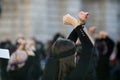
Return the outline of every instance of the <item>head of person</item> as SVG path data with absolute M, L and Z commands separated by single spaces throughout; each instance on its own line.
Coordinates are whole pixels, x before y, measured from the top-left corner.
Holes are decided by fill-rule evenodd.
M 52 56 L 59 60 L 59 75 L 63 74 L 61 75 L 63 76 L 59 76 L 57 77 L 62 78 L 65 77 L 68 73 L 69 75 L 69 73 L 73 67 L 74 69 L 76 64 L 75 62 L 75 58 L 76 48 L 74 42 L 71 41 L 67 39 L 61 39 L 61 38 L 57 40 L 56 41 L 52 46 L 52 52 L 51 56 Z

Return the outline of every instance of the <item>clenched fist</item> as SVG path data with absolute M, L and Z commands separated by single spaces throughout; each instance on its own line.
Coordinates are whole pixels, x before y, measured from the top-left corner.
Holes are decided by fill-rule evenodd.
M 88 18 L 88 14 L 89 16 L 88 12 L 81 11 L 78 13 L 78 17 L 82 23 L 85 23 Z
M 71 26 L 76 27 L 78 25 L 78 21 L 73 17 L 69 14 L 68 14 L 64 16 L 63 17 L 63 23 L 69 25 L 73 25 Z

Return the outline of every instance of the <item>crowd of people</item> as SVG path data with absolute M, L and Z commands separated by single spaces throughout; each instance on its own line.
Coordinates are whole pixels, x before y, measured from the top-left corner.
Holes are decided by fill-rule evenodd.
M 96 27 L 90 27 L 88 30 L 85 26 L 87 20 L 89 15 L 88 12 L 79 11 L 78 16 L 79 20 L 76 19 L 69 14 L 63 16 L 63 23 L 67 25 L 71 25 L 73 28 L 72 32 L 70 34 L 67 39 L 66 39 L 64 35 L 58 33 L 54 36 L 52 40 L 47 41 L 47 43 L 43 43 L 35 38 L 27 39 L 25 39 L 25 36 L 18 36 L 14 45 L 11 40 L 7 37 L 3 39 L 4 40 L 0 42 L 0 48 L 4 49 L 8 49 L 10 52 L 10 60 L 6 59 L 0 58 L 0 70 L 1 80 L 120 80 L 120 39 L 116 42 L 115 42 L 110 38 L 108 33 L 104 31 L 101 31 L 97 34 L 95 34 Z

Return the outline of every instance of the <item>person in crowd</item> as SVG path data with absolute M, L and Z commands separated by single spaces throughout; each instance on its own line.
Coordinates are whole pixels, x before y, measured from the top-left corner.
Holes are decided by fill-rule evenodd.
M 75 47 L 72 49 L 70 49 L 66 51 L 66 50 L 60 53 L 56 53 L 59 55 L 55 56 L 53 56 L 51 57 L 52 59 L 51 64 L 49 59 L 48 61 L 49 61 L 46 65 L 45 72 L 42 80 L 96 80 L 95 72 L 96 60 L 96 51 L 94 45 L 90 39 L 87 32 L 87 35 L 86 32 L 82 29 L 84 29 L 84 26 L 79 24 L 82 22 L 82 24 L 85 23 L 85 22 L 88 17 L 88 13 L 86 12 L 81 11 L 78 16 L 81 22 L 77 21 L 76 19 L 69 15 L 65 15 L 63 18 L 64 25 L 65 24 L 69 24 L 73 26 L 74 26 L 75 29 L 73 30 L 68 38 L 70 40 L 74 42 L 74 44 L 79 36 L 80 42 L 81 40 L 82 49 L 82 53 L 80 54 L 80 58 L 78 62 L 75 67 L 76 68 L 74 68 L 67 74 L 62 78 L 64 79 L 59 78 L 58 74 L 60 70 L 60 67 L 55 67 L 59 65 L 60 66 L 58 59 L 56 61 L 56 58 L 67 58 L 67 57 L 72 55 L 76 53 L 75 52 L 76 50 L 74 49 Z M 54 70 L 51 68 L 53 68 L 52 64 L 54 64 Z M 72 58 L 70 62 L 74 61 L 73 60 Z M 54 46 L 56 44 L 55 42 Z M 47 67 L 50 66 L 52 67 Z M 55 73 L 57 74 L 52 74 Z
M 31 67 L 34 65 L 34 60 L 35 56 L 34 58 L 35 55 L 31 49 L 28 49 L 28 46 L 26 50 L 26 46 L 27 44 L 25 40 L 21 40 L 20 43 L 20 45 L 17 49 L 11 56 L 8 63 L 7 69 L 10 80 L 33 80 Z
M 78 62 L 75 69 L 70 73 L 71 74 L 64 79 L 66 80 L 74 80 L 72 79 L 77 80 L 96 80 L 96 72 L 95 70 L 97 62 L 97 56 L 98 56 L 96 48 L 95 48 L 93 39 L 92 39 L 84 25 L 82 26 L 83 25 L 78 25 L 77 23 L 77 26 L 73 24 L 73 26 L 75 29 L 73 30 L 71 35 L 75 36 L 73 37 L 71 37 L 75 39 L 75 37 L 76 39 L 75 34 L 77 34 L 80 40 L 82 48 L 79 61 Z M 86 12 L 81 11 L 78 15 L 79 20 L 80 18 L 80 24 L 82 21 L 82 24 L 85 24 L 85 22 L 88 17 L 88 13 Z M 64 18 L 65 25 L 66 24 L 71 24 L 69 23 L 68 23 L 70 18 L 70 16 L 68 16 Z
M 4 49 L 8 49 L 10 51 L 10 55 L 11 54 L 13 46 L 12 42 L 8 36 L 5 36 L 1 42 L 0 43 L 0 48 Z
M 116 63 L 115 67 L 111 70 L 111 80 L 120 80 L 120 39 L 118 39 L 116 47 Z
M 97 68 L 96 68 L 98 80 L 109 80 L 110 78 L 110 63 L 109 65 L 110 61 L 109 58 L 110 60 L 110 56 L 112 53 L 114 48 L 114 44 L 115 45 L 113 40 L 108 36 L 107 32 L 103 31 L 102 30 L 99 34 L 99 36 L 100 37 L 96 38 L 96 42 L 95 43 L 99 53 L 99 56 Z
M 57 33 L 54 35 L 52 40 L 48 40 L 45 46 L 46 52 L 46 61 L 48 59 L 51 53 L 51 47 L 54 42 L 59 38 L 65 38 L 64 35 L 58 32 L 59 33 Z
M 46 55 L 46 53 L 45 48 L 43 43 L 35 38 L 32 38 L 32 40 L 34 44 L 35 50 L 34 50 L 36 54 L 39 58 L 39 60 L 45 59 Z
M 72 41 L 65 39 L 58 39 L 60 40 L 55 40 L 57 41 L 53 44 L 52 49 L 52 54 L 50 54 L 50 58 L 48 60 L 46 64 L 44 73 L 42 79 L 43 80 L 64 80 L 64 77 L 68 75 L 70 72 L 75 66 L 75 56 L 74 54 L 76 50 L 75 49 L 75 45 Z M 69 54 L 66 53 L 70 53 L 69 57 L 64 57 Z
M 65 39 L 56 39 L 51 48 L 52 49 L 50 53 L 50 56 L 46 64 L 44 73 L 42 77 L 42 80 L 64 80 L 65 76 L 67 76 L 70 72 L 75 66 L 76 65 L 75 60 L 76 62 L 75 58 L 75 54 L 76 50 L 75 45 L 71 40 Z
M 0 58 L 0 65 L 1 75 L 1 79 L 4 80 L 8 80 L 8 75 L 6 70 L 8 62 L 8 59 L 6 59 Z M 7 36 L 3 37 L 5 38 L 0 42 L 0 48 L 3 49 L 8 49 L 10 52 L 10 56 L 11 54 L 13 45 L 9 37 Z
M 33 40 L 30 40 L 26 41 L 30 44 L 26 46 L 28 47 L 28 48 L 35 53 L 35 54 L 34 58 L 35 56 L 34 60 L 34 64 L 32 68 L 31 67 L 32 73 L 32 75 L 34 79 L 32 80 L 39 80 L 42 75 L 43 72 L 42 67 L 40 64 L 41 60 L 43 60 L 45 58 L 46 54 L 45 52 L 43 43 L 34 38 L 31 39 Z

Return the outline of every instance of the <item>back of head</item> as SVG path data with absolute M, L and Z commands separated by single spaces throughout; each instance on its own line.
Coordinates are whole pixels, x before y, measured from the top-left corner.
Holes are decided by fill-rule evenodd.
M 64 76 L 67 76 L 73 68 L 75 68 L 75 63 L 74 59 L 75 61 L 75 56 L 74 55 L 76 51 L 75 45 L 74 42 L 71 41 L 66 39 L 59 39 L 53 44 L 52 49 L 52 56 L 53 56 L 58 59 L 59 59 L 59 69 L 58 76 L 58 80 L 62 80 L 66 77 Z M 69 55 L 66 55 L 67 54 Z
M 67 72 L 69 67 L 67 64 L 66 66 L 67 61 L 69 65 L 71 66 L 70 64 L 74 63 L 72 62 L 71 61 L 71 56 L 73 57 L 76 50 L 75 48 L 75 44 L 71 41 L 66 39 L 57 39 L 53 45 L 52 46 L 52 51 L 50 55 L 51 56 L 47 62 L 45 68 L 44 73 L 42 79 L 43 80 L 63 80 L 63 78 L 68 74 Z M 70 52 L 70 55 L 66 55 L 64 54 L 69 54 Z M 69 63 L 68 61 L 69 59 Z
M 12 54 L 9 60 L 7 68 L 8 72 L 10 70 L 15 70 L 17 68 L 21 68 L 25 65 L 26 59 L 27 61 L 28 56 L 26 52 L 22 50 L 18 50 L 13 53 Z
M 75 48 L 75 46 L 74 42 L 71 41 L 67 39 L 63 39 L 61 38 L 57 40 L 56 41 L 52 46 L 52 54 L 50 55 L 54 56 L 59 57 L 60 54 L 68 51 L 74 48 Z

